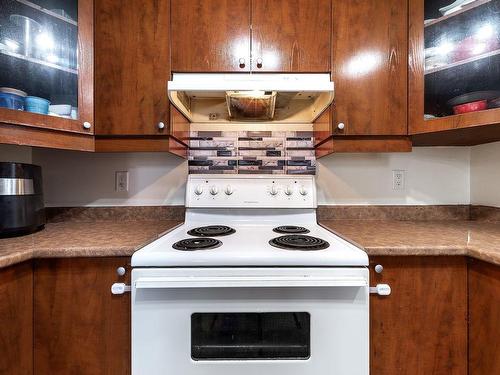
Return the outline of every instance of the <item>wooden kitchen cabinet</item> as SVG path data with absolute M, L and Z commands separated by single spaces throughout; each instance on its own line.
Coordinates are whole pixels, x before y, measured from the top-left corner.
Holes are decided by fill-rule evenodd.
M 130 313 L 130 294 L 112 295 L 110 289 L 114 282 L 130 283 L 129 271 L 125 276 L 117 276 L 116 269 L 121 266 L 127 266 L 129 257 L 118 257 L 114 258 L 84 258 L 42 259 L 35 262 L 34 277 L 34 375 L 65 375 L 69 374 L 80 375 L 125 375 L 130 374 L 130 334 L 131 330 Z
M 497 374 L 500 373 L 500 344 L 499 340 L 500 326 L 500 267 L 474 259 L 470 259 L 468 271 L 469 311 L 469 375 Z
M 41 97 L 50 101 L 52 105 L 63 104 L 73 108 L 73 117 L 59 117 L 29 112 L 25 101 L 23 110 L 0 108 L 0 143 L 6 143 L 89 151 L 93 151 L 94 115 L 94 73 L 93 68 L 94 18 L 93 0 L 74 0 L 62 2 L 59 13 L 46 9 L 47 2 L 6 0 L 0 0 L 0 22 L 2 26 L 3 46 L 0 50 L 0 86 L 12 88 L 23 91 L 29 96 Z M 23 27 L 31 30 L 27 37 L 23 37 Z
M 95 0 L 95 25 L 96 29 L 95 58 L 96 89 L 95 102 L 96 132 L 97 136 L 104 135 L 126 136 L 167 134 L 169 118 L 169 103 L 167 93 L 167 82 L 170 78 L 169 55 L 169 22 L 170 0 L 149 1 L 145 0 L 134 1 L 125 5 L 113 0 Z
M 96 55 L 95 61 L 96 79 L 96 94 L 95 98 L 96 118 L 96 131 L 95 150 L 99 152 L 167 152 L 186 157 L 187 145 L 177 137 L 171 129 L 178 128 L 178 118 L 172 119 L 170 113 L 170 107 L 167 91 L 167 83 L 170 77 L 170 0 L 149 1 L 143 0 L 132 2 L 126 6 L 113 0 L 95 0 L 96 18 Z
M 355 136 L 407 136 L 407 22 L 408 10 L 406 1 L 395 0 L 381 1 L 361 0 L 359 1 L 333 1 L 333 79 L 335 83 L 335 94 L 333 116 L 335 134 Z M 337 126 L 344 123 L 343 130 Z
M 408 7 L 406 2 L 397 0 L 379 1 L 359 0 L 357 1 L 333 1 L 332 14 L 333 25 L 332 38 L 332 78 L 335 83 L 335 96 L 330 115 L 331 126 L 329 128 L 321 121 L 314 124 L 315 137 L 321 140 L 316 146 L 316 156 L 321 157 L 334 152 L 409 152 L 412 147 L 407 128 L 407 47 Z
M 331 29 L 332 25 L 331 10 L 331 0 L 252 0 L 252 70 L 258 72 L 330 72 L 331 56 Z
M 0 362 L 0 374 L 17 375 L 33 375 L 33 369 L 33 275 L 31 262 L 20 263 L 0 270 L 0 320 L 1 324 L 0 331 L 0 345 L 1 349 Z
M 465 257 L 374 257 L 370 259 L 371 270 L 371 286 L 380 283 L 388 283 L 392 289 L 391 295 L 385 297 L 372 295 L 370 302 L 371 328 L 371 375 L 418 375 L 441 374 L 467 375 L 467 269 Z M 381 274 L 373 272 L 375 264 L 381 264 L 384 268 Z M 495 372 L 478 372 L 477 374 L 487 374 Z
M 409 108 L 409 130 L 415 145 L 421 146 L 444 145 L 472 145 L 500 140 L 500 99 L 500 82 L 498 78 L 500 71 L 500 18 L 499 14 L 500 4 L 497 0 L 478 0 L 446 11 L 443 7 L 452 3 L 439 0 L 409 0 L 409 100 L 411 104 Z M 483 100 L 473 112 L 459 113 L 454 106 Z
M 172 52 L 172 72 L 179 72 L 268 72 L 329 72 L 331 60 L 331 4 L 329 0 L 239 0 L 235 1 L 223 0 L 172 0 L 171 8 Z
M 250 70 L 250 23 L 251 9 L 250 0 L 171 0 L 172 72 L 244 72 Z

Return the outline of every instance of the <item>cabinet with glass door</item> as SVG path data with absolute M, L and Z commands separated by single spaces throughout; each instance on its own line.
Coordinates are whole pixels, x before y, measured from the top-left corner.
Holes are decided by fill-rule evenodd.
M 410 65 L 409 98 L 410 133 L 415 134 L 469 128 L 500 123 L 500 0 L 410 0 L 410 50 L 409 61 Z
M 0 0 L 0 123 L 11 127 L 16 126 L 33 129 L 39 128 L 76 133 L 93 134 L 93 0 Z

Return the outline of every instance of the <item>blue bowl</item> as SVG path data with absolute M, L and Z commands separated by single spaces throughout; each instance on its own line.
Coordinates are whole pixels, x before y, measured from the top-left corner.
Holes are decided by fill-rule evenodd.
M 24 97 L 19 95 L 17 95 L 10 93 L 0 92 L 0 107 L 2 107 L 17 110 L 23 110 L 24 108 Z
M 48 114 L 49 109 L 50 101 L 47 100 L 43 98 L 31 96 L 27 96 L 25 99 L 25 110 L 29 112 L 31 112 L 43 114 Z

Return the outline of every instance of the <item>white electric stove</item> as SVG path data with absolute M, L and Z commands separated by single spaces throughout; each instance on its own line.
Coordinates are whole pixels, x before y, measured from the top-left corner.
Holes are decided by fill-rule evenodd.
M 342 374 L 365 375 L 369 374 L 369 287 L 368 258 L 365 252 L 317 224 L 316 217 L 316 192 L 314 176 L 230 175 L 190 175 L 187 183 L 185 223 L 136 252 L 132 258 L 132 375 L 157 375 L 169 373 L 187 375 L 265 374 L 310 375 Z

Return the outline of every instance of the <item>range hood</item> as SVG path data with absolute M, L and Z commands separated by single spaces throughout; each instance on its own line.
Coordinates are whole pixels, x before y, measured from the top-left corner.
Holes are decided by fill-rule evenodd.
M 333 102 L 334 86 L 329 74 L 265 74 L 237 73 L 231 74 L 205 73 L 201 74 L 189 73 L 174 73 L 172 81 L 168 82 L 168 95 L 172 103 L 191 123 L 228 122 L 303 123 L 311 123 Z

